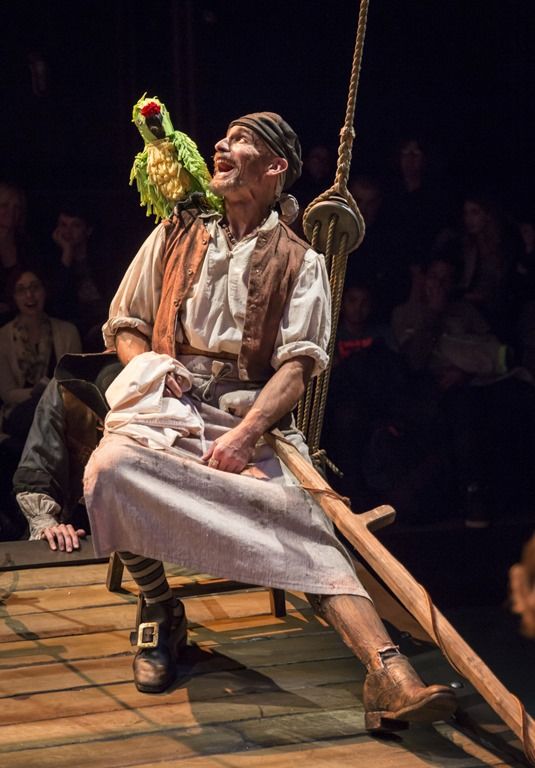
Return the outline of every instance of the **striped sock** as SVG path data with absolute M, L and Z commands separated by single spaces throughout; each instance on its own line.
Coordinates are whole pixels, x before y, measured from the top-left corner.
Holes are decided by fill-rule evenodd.
M 135 555 L 129 552 L 117 552 L 119 558 L 141 591 L 147 605 L 174 601 L 174 596 L 167 580 L 162 561 Z M 174 609 L 175 615 L 180 616 L 183 612 L 182 603 L 176 599 Z

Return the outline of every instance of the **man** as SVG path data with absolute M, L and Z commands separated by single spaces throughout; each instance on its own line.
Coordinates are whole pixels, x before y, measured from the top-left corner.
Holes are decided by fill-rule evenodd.
M 80 331 L 85 351 L 99 351 L 101 342 L 99 328 L 106 317 L 107 309 L 104 288 L 107 282 L 106 265 L 101 262 L 91 246 L 93 235 L 93 228 L 89 222 L 89 216 L 77 201 L 67 201 L 61 206 L 53 233 L 52 238 L 58 250 L 50 267 L 53 290 L 53 311 L 57 316 L 73 321 Z
M 235 580 L 307 592 L 317 612 L 334 626 L 368 669 L 364 692 L 368 727 L 378 728 L 382 721 L 442 719 L 456 708 L 453 693 L 443 686 L 425 686 L 393 644 L 320 507 L 291 479 L 261 437 L 277 423 L 293 441 L 305 448 L 288 415 L 304 391 L 307 380 L 326 366 L 325 350 L 330 330 L 328 288 L 323 260 L 281 222 L 273 208 L 284 186 L 289 187 L 301 173 L 300 145 L 293 129 L 277 114 L 262 111 L 231 122 L 226 137 L 216 144 L 212 190 L 225 198 L 225 219 L 213 213 L 194 215 L 188 210 L 178 211 L 148 238 L 127 272 L 115 297 L 104 330 L 107 347 L 114 346 L 124 365 L 150 350 L 179 359 L 192 373 L 196 406 L 205 423 L 204 435 L 180 438 L 170 449 L 155 450 L 119 434 L 106 434 L 86 467 L 85 494 L 96 550 L 101 554 L 117 550 L 143 594 L 134 675 L 137 688 L 148 693 L 162 691 L 173 681 L 176 656 L 187 635 L 184 608 L 173 600 L 160 560 L 173 561 Z M 180 397 L 180 387 L 168 376 L 165 386 Z

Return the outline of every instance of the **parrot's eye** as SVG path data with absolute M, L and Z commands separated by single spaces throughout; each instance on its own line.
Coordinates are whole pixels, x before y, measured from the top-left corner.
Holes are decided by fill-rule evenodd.
M 137 124 L 141 126 L 143 124 L 143 120 L 139 118 L 136 121 Z

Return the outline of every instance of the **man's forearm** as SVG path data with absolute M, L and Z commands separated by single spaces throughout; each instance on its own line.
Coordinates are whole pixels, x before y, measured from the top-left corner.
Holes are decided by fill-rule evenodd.
M 304 392 L 313 370 L 314 360 L 306 355 L 285 362 L 266 384 L 250 411 L 244 418 L 239 428 L 243 430 L 254 444 L 262 434 L 293 409 Z
M 125 365 L 136 356 L 140 354 L 151 350 L 150 342 L 145 336 L 135 329 L 129 328 L 119 329 L 116 335 L 115 342 L 117 355 L 121 363 Z

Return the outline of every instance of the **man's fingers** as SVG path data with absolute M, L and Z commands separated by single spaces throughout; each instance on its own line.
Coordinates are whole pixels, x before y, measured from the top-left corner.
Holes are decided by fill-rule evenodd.
M 73 549 L 79 549 L 79 541 L 77 533 L 72 525 L 68 524 L 66 528 L 65 538 L 66 548 L 69 553 Z
M 75 530 L 71 524 L 60 524 L 56 526 L 47 528 L 42 533 L 40 538 L 46 538 L 51 550 L 55 551 L 59 548 L 60 551 L 64 551 L 71 552 L 75 549 L 80 549 L 80 544 L 79 539 L 84 538 L 87 534 L 85 530 L 80 528 Z
M 177 398 L 181 398 L 183 393 L 181 388 L 173 374 L 168 373 L 165 378 L 165 385 L 168 390 Z
M 55 551 L 57 548 L 56 540 L 52 528 L 46 528 L 41 534 L 41 538 L 46 538 L 46 539 L 51 550 Z
M 202 456 L 201 460 L 206 462 L 209 460 L 213 453 L 215 448 L 215 443 L 213 443 Z
M 55 534 L 57 539 L 58 545 L 60 551 L 66 551 L 65 526 L 58 526 L 55 530 Z

